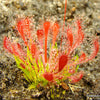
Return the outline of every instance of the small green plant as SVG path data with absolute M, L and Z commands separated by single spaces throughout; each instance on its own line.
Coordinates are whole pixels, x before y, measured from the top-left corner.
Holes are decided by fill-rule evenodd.
M 9 37 L 5 37 L 4 40 L 4 48 L 14 56 L 17 66 L 22 70 L 25 78 L 30 84 L 30 89 L 32 88 L 36 88 L 37 85 L 40 84 L 43 86 L 47 85 L 48 82 L 56 84 L 60 84 L 62 82 L 67 79 L 69 79 L 70 82 L 75 83 L 79 81 L 80 81 L 83 76 L 83 72 L 82 71 L 78 72 L 79 64 L 87 62 L 90 60 L 92 60 L 97 54 L 99 50 L 99 47 L 98 38 L 95 39 L 93 43 L 94 45 L 94 50 L 90 56 L 89 57 L 83 52 L 80 56 L 76 55 L 72 56 L 73 55 L 73 51 L 82 43 L 84 38 L 84 34 L 82 30 L 81 23 L 80 19 L 76 21 L 77 27 L 77 33 L 73 33 L 72 31 L 72 27 L 68 26 L 66 27 L 64 24 L 63 28 L 64 31 L 60 40 L 60 44 L 58 46 L 57 39 L 57 35 L 61 32 L 59 24 L 57 22 L 53 23 L 49 21 L 45 21 L 43 24 L 42 28 L 36 31 L 37 39 L 35 40 L 34 41 L 30 30 L 30 22 L 29 18 L 24 18 L 26 19 L 22 19 L 17 22 L 17 29 L 20 35 L 24 42 L 24 46 L 25 48 L 22 47 L 20 43 L 14 43 L 16 42 L 10 40 Z M 48 45 L 48 42 L 51 38 L 49 38 L 50 33 L 52 36 L 52 39 L 51 41 Z M 63 39 L 64 33 L 66 39 L 67 40 Z M 49 50 L 47 50 L 47 45 L 49 48 Z M 64 23 L 65 23 L 65 16 L 64 18 Z M 66 14 L 66 9 L 65 12 Z

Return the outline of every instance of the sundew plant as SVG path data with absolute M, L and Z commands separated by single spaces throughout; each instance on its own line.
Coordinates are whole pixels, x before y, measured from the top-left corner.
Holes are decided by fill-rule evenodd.
M 69 82 L 74 83 L 75 83 L 81 80 L 83 76 L 83 71 L 78 71 L 79 65 L 93 59 L 97 54 L 99 50 L 99 45 L 97 36 L 93 41 L 93 50 L 91 54 L 92 55 L 88 55 L 84 52 L 81 52 L 80 50 L 81 55 L 79 57 L 76 53 L 74 56 L 74 51 L 81 45 L 84 39 L 85 34 L 82 29 L 82 25 L 81 24 L 82 22 L 79 18 L 76 22 L 76 29 L 75 33 L 72 31 L 73 29 L 74 28 L 69 25 L 65 26 L 65 15 L 64 18 L 64 22 L 62 30 L 61 29 L 60 31 L 61 27 L 58 22 L 44 21 L 42 28 L 38 29 L 35 34 L 36 34 L 37 37 L 36 40 L 33 39 L 30 26 L 30 20 L 28 17 L 26 18 L 21 19 L 17 21 L 17 29 L 24 43 L 24 49 L 23 46 L 19 43 L 17 43 L 11 40 L 10 39 L 9 37 L 5 37 L 4 40 L 4 48 L 14 56 L 18 68 L 20 68 L 23 72 L 23 74 L 25 78 L 30 84 L 30 88 L 36 88 L 37 85 L 40 84 L 43 86 L 47 85 L 49 83 L 59 84 L 65 80 L 69 79 Z M 60 41 L 57 41 L 59 37 L 56 37 L 62 32 Z M 65 7 L 66 9 L 67 0 L 66 0 Z M 65 9 L 65 13 L 66 15 L 66 11 Z M 64 36 L 65 38 L 65 39 L 63 38 Z M 50 47 L 49 48 L 49 49 L 46 48 Z

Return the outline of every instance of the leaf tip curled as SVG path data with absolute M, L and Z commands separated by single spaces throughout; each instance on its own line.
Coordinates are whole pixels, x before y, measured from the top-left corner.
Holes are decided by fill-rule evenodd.
M 86 62 L 93 59 L 94 57 L 95 59 L 95 57 L 99 51 L 99 45 L 98 38 L 94 40 L 93 45 L 94 43 L 94 49 L 93 47 L 94 50 L 92 54 L 91 54 L 89 58 L 87 58 L 85 62 Z
M 78 82 L 82 79 L 83 75 L 83 71 L 82 71 L 78 73 L 76 73 L 76 74 L 69 77 L 68 77 L 71 81 L 69 82 L 73 83 L 77 83 Z

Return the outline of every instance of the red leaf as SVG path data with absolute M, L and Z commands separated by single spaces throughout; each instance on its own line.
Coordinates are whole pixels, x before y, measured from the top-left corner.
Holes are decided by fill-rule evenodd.
M 13 53 L 18 56 L 21 57 L 21 55 L 20 55 L 16 44 L 13 44 L 11 45 Z
M 44 23 L 44 27 L 45 37 L 45 63 L 47 63 L 47 37 L 50 25 L 50 21 L 49 23 L 48 21 Z
M 30 31 L 29 22 L 28 18 L 24 19 L 23 19 L 19 21 L 18 20 L 17 27 L 17 28 L 20 34 L 26 45 L 27 45 L 27 40 L 25 39 L 30 38 Z
M 48 33 L 50 26 L 50 22 L 46 21 L 44 24 L 44 26 L 45 36 L 49 35 L 48 34 Z
M 94 50 L 90 57 L 85 60 L 85 62 L 86 62 L 93 59 L 97 54 L 99 50 L 99 45 L 98 38 L 94 41 L 93 45 L 94 43 Z
M 79 43 L 78 44 L 82 43 L 82 42 L 84 38 L 84 36 L 81 25 L 81 21 L 79 20 L 77 21 L 78 31 L 78 38 L 79 42 L 78 40 Z
M 67 37 L 71 47 L 73 44 L 73 36 L 71 28 L 68 27 L 67 32 Z
M 17 56 L 24 61 L 23 56 L 22 58 L 22 53 L 25 57 L 25 54 L 21 48 L 20 49 L 20 44 L 16 43 L 18 44 L 14 43 L 10 43 L 12 42 L 6 37 L 4 39 L 4 45 L 3 43 L 4 48 L 8 50 L 8 52 L 9 52 Z
M 54 78 L 52 73 L 49 73 L 47 72 L 43 74 L 44 78 L 49 81 L 53 81 Z
M 32 44 L 31 47 L 31 51 L 33 58 L 35 56 L 36 52 L 36 46 L 33 42 Z
M 20 66 L 24 69 L 25 69 L 25 65 L 21 63 Z
M 67 78 L 71 79 L 71 83 L 75 83 L 81 80 L 83 76 L 83 72 L 82 71 L 80 72 L 75 75 L 74 75 Z
M 67 63 L 68 61 L 68 56 L 66 55 L 62 55 L 59 59 L 59 67 L 58 71 L 60 72 L 64 67 Z
M 22 48 L 20 44 L 18 42 L 17 44 L 17 48 L 20 53 L 20 55 L 21 55 L 25 57 L 27 56 L 25 52 Z
M 59 24 L 58 23 L 54 23 L 53 28 L 53 46 L 56 40 L 56 37 L 58 33 L 59 29 Z
M 42 30 L 37 30 L 37 35 L 39 42 L 43 37 L 43 30 L 41 29 Z
M 11 44 L 10 40 L 6 37 L 4 37 L 3 43 L 3 47 L 9 51 L 9 52 L 13 54 L 13 52 L 11 48 Z
M 79 59 L 79 61 L 81 61 L 86 59 L 86 54 L 84 53 L 83 52 Z
M 82 42 L 84 38 L 84 35 L 82 31 L 81 24 L 80 20 L 77 21 L 78 30 L 78 34 L 77 38 L 75 42 L 69 50 L 68 52 L 68 56 L 71 52 L 72 54 L 72 51 L 78 47 Z
M 73 66 L 83 63 L 88 62 L 88 61 L 93 59 L 97 54 L 99 50 L 99 45 L 98 38 L 94 41 L 93 45 L 94 43 L 94 50 L 92 54 L 87 58 L 86 59 L 86 55 L 83 53 L 79 59 L 79 62 L 75 63 L 74 62 L 71 64 L 69 64 L 69 66 Z
M 94 50 L 92 54 L 91 53 L 90 57 L 86 58 L 86 59 L 81 61 L 80 63 L 79 61 L 79 65 L 81 63 L 84 63 L 88 61 L 93 59 L 97 54 L 99 50 L 99 45 L 98 38 L 94 41 L 93 45 L 94 43 Z
M 94 46 L 95 50 L 94 53 L 95 51 L 94 56 L 96 56 L 99 50 L 99 43 L 97 38 L 94 42 Z

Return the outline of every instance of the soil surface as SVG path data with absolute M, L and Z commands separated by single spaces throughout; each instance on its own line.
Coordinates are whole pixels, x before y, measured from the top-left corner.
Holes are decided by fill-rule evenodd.
M 0 100 L 100 100 L 100 49 L 98 55 L 93 60 L 88 62 L 89 63 L 82 64 L 80 65 L 80 69 L 78 70 L 83 70 L 84 72 L 84 76 L 81 81 L 75 84 L 67 84 L 67 79 L 65 82 L 69 89 L 65 89 L 61 86 L 57 87 L 56 86 L 52 86 L 50 90 L 49 86 L 45 88 L 43 87 L 39 87 L 36 89 L 29 90 L 27 81 L 24 79 L 23 74 L 21 70 L 17 68 L 15 61 L 13 57 L 13 56 L 6 52 L 5 51 L 3 47 L 3 40 L 4 36 L 8 36 L 15 37 L 16 35 L 15 24 L 17 19 L 19 18 L 26 17 L 28 16 L 33 18 L 34 20 L 34 25 L 37 26 L 41 20 L 43 20 L 46 18 L 50 18 L 48 19 L 54 18 L 58 21 L 62 23 L 63 22 L 64 12 L 64 0 L 0 0 Z M 84 31 L 91 41 L 91 39 L 95 38 L 96 34 L 99 38 L 100 41 L 100 0 L 68 0 L 67 9 L 66 19 L 66 23 L 64 24 L 71 23 L 76 18 L 82 18 Z M 90 45 L 83 45 L 83 48 L 85 52 L 91 53 Z

